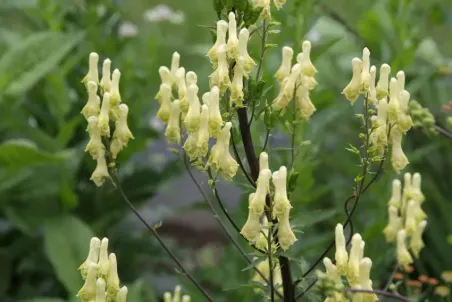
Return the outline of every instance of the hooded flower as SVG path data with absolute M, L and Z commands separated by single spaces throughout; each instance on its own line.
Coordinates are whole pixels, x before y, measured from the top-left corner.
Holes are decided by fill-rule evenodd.
M 369 136 L 369 140 L 371 144 L 375 149 L 378 155 L 383 156 L 385 152 L 388 142 L 387 138 L 388 134 L 387 125 L 387 119 L 388 105 L 386 97 L 383 98 L 378 101 L 378 112 L 377 119 L 373 123 L 373 129 Z
M 91 180 L 97 185 L 95 186 L 100 186 L 104 183 L 105 179 L 110 177 L 109 176 L 108 169 L 105 157 L 105 151 L 106 150 L 102 149 L 98 151 L 97 156 L 97 164 L 96 168 L 92 174 L 90 180 Z
M 171 105 L 171 112 L 167 127 L 165 131 L 165 135 L 167 138 L 169 144 L 180 144 L 181 140 L 181 136 L 180 121 L 181 110 L 179 104 L 179 100 L 174 100 Z
M 245 75 L 250 73 L 256 64 L 249 54 L 248 51 L 247 47 L 249 38 L 249 33 L 248 29 L 244 28 L 240 30 L 239 37 L 239 46 L 238 44 L 239 52 L 239 58 L 242 57 L 244 62 L 240 62 L 240 58 L 239 60 L 239 64 L 243 64 L 242 68 L 244 69 Z
M 89 268 L 93 266 L 96 267 L 99 259 L 99 254 L 101 241 L 97 237 L 93 237 L 90 241 L 90 243 L 89 252 L 86 260 L 85 261 L 79 268 L 80 271 L 83 279 L 86 279 L 88 272 Z
M 202 105 L 202 111 L 200 115 L 200 124 L 198 132 L 197 153 L 198 158 L 199 157 L 204 157 L 206 156 L 208 151 L 209 131 L 209 111 L 208 107 L 206 104 Z
M 342 275 L 346 273 L 347 272 L 348 260 L 348 254 L 346 250 L 346 243 L 342 224 L 337 224 L 336 228 L 335 229 L 335 238 L 336 250 L 335 254 L 336 266 L 339 274 Z
M 311 100 L 309 94 L 309 89 L 308 84 L 309 78 L 305 76 L 302 76 L 302 81 L 300 85 L 296 88 L 295 104 L 300 116 L 304 120 L 309 120 L 312 115 L 316 110 L 316 109 Z
M 185 127 L 188 133 L 193 133 L 198 131 L 200 122 L 200 117 L 201 105 L 198 96 L 199 87 L 194 84 L 193 84 L 189 86 L 188 93 L 188 98 L 190 106 L 186 116 L 185 117 L 184 121 Z
M 234 13 L 230 12 L 228 16 L 229 23 L 228 24 L 228 31 L 227 52 L 229 56 L 229 57 L 233 58 L 238 61 L 239 53 L 239 48 L 238 50 L 239 41 L 237 37 L 237 26 L 236 17 Z
M 85 151 L 89 153 L 92 157 L 92 158 L 96 160 L 100 155 L 105 153 L 105 147 L 103 143 L 102 142 L 101 135 L 101 131 L 98 125 L 98 118 L 94 116 L 92 116 L 88 118 L 88 123 L 87 132 L 89 133 L 90 139 L 85 149 Z
M 104 93 L 106 92 L 110 92 L 111 86 L 112 85 L 111 81 L 111 60 L 109 59 L 107 59 L 103 61 L 102 76 L 100 83 L 100 85 Z
M 226 43 L 226 36 L 228 29 L 228 24 L 225 20 L 221 20 L 217 22 L 216 41 L 212 48 L 208 51 L 207 55 L 209 58 L 215 69 L 217 67 L 218 61 L 218 49 L 221 45 L 225 45 Z
M 405 168 L 405 167 L 409 162 L 402 149 L 402 134 L 398 127 L 394 127 L 391 132 L 392 140 L 392 154 L 391 159 L 392 165 L 395 171 L 398 173 Z
M 99 81 L 98 64 L 99 59 L 99 55 L 95 52 L 91 52 L 89 56 L 89 70 L 87 74 L 83 79 L 82 82 L 87 86 L 89 82 L 93 82 L 97 85 Z
M 232 84 L 229 77 L 229 65 L 227 60 L 226 51 L 227 53 L 227 48 L 225 44 L 218 46 L 217 54 L 218 58 L 218 63 L 217 67 L 214 72 L 210 76 L 210 87 L 216 86 L 219 87 L 220 91 L 223 92 Z
M 211 90 L 209 96 L 209 102 L 208 106 L 209 110 L 209 132 L 211 136 L 216 137 L 219 133 L 221 130 L 222 125 L 223 127 L 223 121 L 220 110 L 219 101 L 219 91 L 218 87 L 214 86 Z
M 301 70 L 302 74 L 309 77 L 313 77 L 317 72 L 316 68 L 315 67 L 311 61 L 310 56 L 311 49 L 311 45 L 310 41 L 304 41 L 302 44 L 302 49 L 303 53 L 302 60 L 299 64 L 301 65 Z
M 245 73 L 245 71 L 243 67 L 245 63 L 245 59 L 243 57 L 239 57 L 238 62 L 235 66 L 234 69 L 234 74 L 233 79 L 231 85 L 231 92 L 230 101 L 238 107 L 243 107 L 243 101 L 244 97 L 243 88 L 243 81 Z
M 217 136 L 216 143 L 211 149 L 210 154 L 208 161 L 208 164 L 212 169 L 215 172 L 221 171 L 224 177 L 229 180 L 233 178 L 237 171 L 238 167 L 237 163 L 229 153 L 229 143 L 231 135 L 230 131 L 232 127 L 232 122 L 227 122 L 223 128 Z
M 363 68 L 363 62 L 358 58 L 354 58 L 352 61 L 352 72 L 353 72 L 351 81 L 349 83 L 344 89 L 342 93 L 344 94 L 346 98 L 350 101 L 352 105 L 355 103 L 360 93 L 361 89 L 361 75 Z
M 163 66 L 162 65 L 159 69 L 159 73 L 161 80 L 160 90 L 158 92 L 155 97 L 159 102 L 161 105 L 163 101 L 163 99 L 167 99 L 167 91 L 162 91 L 163 89 L 161 88 L 165 88 L 168 87 L 170 92 L 171 92 L 172 83 L 172 79 L 170 71 L 167 67 Z M 162 85 L 166 85 L 167 86 L 162 86 Z
M 171 111 L 171 100 L 172 96 L 171 91 L 171 86 L 170 86 L 166 84 L 161 84 L 160 87 L 159 95 L 160 107 L 157 113 L 157 117 L 164 123 L 167 123 L 169 119 Z
M 87 83 L 88 96 L 88 100 L 87 103 L 84 107 L 81 112 L 87 120 L 92 116 L 98 116 L 100 112 L 100 98 L 97 94 L 97 85 L 95 82 L 91 81 Z
M 422 236 L 424 231 L 427 224 L 427 220 L 424 220 L 419 223 L 418 223 L 414 232 L 411 239 L 410 246 L 411 250 L 412 250 L 415 257 L 415 258 L 419 258 L 419 256 L 420 252 L 425 245 L 422 239 Z
M 385 228 L 383 232 L 384 232 L 386 239 L 387 242 L 395 242 L 398 231 L 401 229 L 402 223 L 402 218 L 398 216 L 398 209 L 391 205 L 388 208 L 388 215 L 389 219 L 388 224 Z
M 347 278 L 350 284 L 354 285 L 359 283 L 359 277 L 360 269 L 359 269 L 361 258 L 360 260 L 361 252 L 361 247 L 362 239 L 359 233 L 352 236 L 352 246 L 350 251 L 348 264 L 347 271 Z
M 113 158 L 116 159 L 117 155 L 122 149 L 124 147 L 128 145 L 129 140 L 134 138 L 128 126 L 127 121 L 128 114 L 129 110 L 127 104 L 120 104 L 119 107 L 119 119 L 115 123 L 115 131 L 113 135 L 113 139 L 110 148 Z
M 400 230 L 397 235 L 397 260 L 400 266 L 405 269 L 406 268 L 411 264 L 413 263 L 413 260 L 406 246 L 406 231 L 404 230 Z
M 373 291 L 372 284 L 372 282 L 370 278 L 370 272 L 372 267 L 372 263 L 371 259 L 366 257 L 360 261 L 359 270 L 359 282 L 361 289 L 371 291 Z M 368 293 L 363 295 L 363 302 L 373 302 L 378 301 L 378 298 L 376 294 L 372 294 Z
M 380 75 L 379 80 L 376 87 L 376 95 L 377 99 L 380 99 L 386 96 L 389 96 L 388 86 L 389 84 L 389 77 L 391 69 L 389 65 L 387 64 L 383 64 L 380 68 Z
M 285 46 L 282 50 L 282 59 L 281 64 L 275 75 L 275 76 L 279 82 L 281 88 L 283 85 L 283 80 L 290 75 L 292 63 L 293 53 L 293 49 L 290 47 Z
M 261 225 L 259 219 L 261 214 L 257 214 L 250 210 L 248 214 L 248 216 L 247 220 L 240 233 L 249 241 L 252 243 L 254 243 L 258 241 L 260 236 L 261 229 Z M 252 192 L 249 196 L 249 207 L 251 210 L 252 202 L 256 194 Z
M 300 75 L 301 71 L 301 65 L 297 63 L 293 66 L 291 70 L 291 74 L 285 79 L 282 87 L 281 88 L 280 92 L 277 97 L 273 102 L 272 107 L 276 109 L 281 110 L 281 114 L 285 114 L 284 113 L 287 107 L 294 95 L 296 86 L 295 85 L 297 80 Z

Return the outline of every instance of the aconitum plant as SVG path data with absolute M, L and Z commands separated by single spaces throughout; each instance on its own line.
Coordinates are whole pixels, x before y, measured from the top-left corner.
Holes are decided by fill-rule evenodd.
M 374 288 L 371 276 L 372 260 L 364 254 L 365 239 L 353 229 L 353 216 L 363 195 L 376 180 L 383 169 L 384 162 L 390 160 L 394 170 L 399 174 L 409 162 L 402 149 L 403 138 L 413 125 L 409 110 L 410 93 L 405 90 L 405 74 L 400 70 L 391 78 L 391 67 L 385 63 L 379 68 L 371 64 L 369 48 L 363 48 L 362 58 L 354 58 L 351 63 L 353 73 L 349 84 L 343 89 L 342 94 L 353 106 L 359 106 L 362 112 L 356 116 L 363 122 L 359 132 L 360 146 L 343 145 L 356 155 L 361 170 L 354 180 L 354 192 L 345 200 L 347 218 L 332 230 L 332 242 L 311 266 L 298 277 L 291 269 L 294 260 L 285 253 L 299 243 L 290 223 L 292 215 L 304 210 L 292 206 L 291 199 L 297 175 L 293 167 L 296 153 L 300 147 L 296 142 L 296 128 L 301 123 L 309 124 L 310 118 L 316 113 L 315 100 L 311 100 L 310 93 L 317 85 L 316 75 L 318 71 L 311 60 L 311 52 L 315 51 L 309 41 L 300 41 L 302 51 L 296 55 L 291 47 L 281 46 L 281 65 L 274 73 L 274 84 L 262 81 L 266 52 L 275 45 L 267 43 L 278 24 L 272 20 L 271 11 L 282 7 L 286 2 L 274 0 L 274 9 L 269 0 L 214 0 L 214 6 L 219 19 L 216 25 L 216 40 L 206 55 L 213 67 L 209 79 L 197 77 L 196 71 L 187 71 L 181 65 L 182 57 L 175 51 L 169 67 L 161 66 L 158 70 L 162 82 L 155 97 L 160 106 L 156 115 L 166 127 L 164 135 L 181 157 L 188 171 L 230 240 L 244 259 L 255 270 L 254 282 L 256 295 L 266 301 L 294 301 L 302 299 L 310 289 L 319 289 L 327 301 L 377 301 L 379 295 L 389 296 L 402 301 L 409 301 L 388 285 L 382 290 Z M 120 152 L 133 136 L 127 125 L 128 106 L 122 102 L 119 89 L 120 73 L 116 68 L 111 74 L 111 60 L 103 61 L 102 78 L 98 73 L 99 56 L 92 52 L 89 59 L 89 72 L 83 81 L 88 91 L 88 102 L 82 112 L 87 121 L 90 138 L 86 151 L 98 162 L 91 178 L 98 187 L 108 179 L 112 181 L 137 217 L 146 225 L 178 267 L 202 293 L 207 301 L 215 301 L 185 268 L 160 237 L 157 228 L 150 226 L 136 210 L 122 190 L 118 180 L 116 160 Z M 394 180 L 392 197 L 388 204 L 389 222 L 383 233 L 388 242 L 398 242 L 395 256 L 400 267 L 408 267 L 423 247 L 422 234 L 426 225 L 426 215 L 421 208 L 423 198 L 420 174 L 405 174 L 402 194 L 400 180 Z M 242 174 L 253 188 L 248 197 L 248 219 L 240 224 L 227 210 L 216 187 L 217 181 L 233 181 L 238 173 Z M 89 295 L 82 288 L 80 297 L 89 297 L 88 301 L 104 302 L 91 297 L 106 297 L 112 301 L 124 301 L 119 298 L 119 280 L 111 290 L 109 274 L 96 258 L 91 266 L 81 265 L 82 276 L 92 283 Z M 269 169 L 272 155 L 267 149 L 269 134 L 283 122 L 288 120 L 291 143 L 292 161 L 274 170 Z M 223 215 L 221 215 L 191 173 L 190 165 L 205 172 Z M 259 124 L 266 125 L 265 145 L 258 152 L 250 131 Z M 248 50 L 248 42 L 260 39 L 261 48 L 259 56 L 252 57 Z M 275 99 L 268 99 L 265 92 L 271 84 L 280 88 Z M 208 82 L 210 89 L 204 92 L 199 91 L 198 82 Z M 243 144 L 246 161 L 242 160 L 237 147 L 238 141 Z M 248 247 L 261 256 L 251 260 L 246 251 Z M 239 242 L 229 230 L 228 224 L 242 237 Z M 314 280 L 307 286 L 301 286 L 307 276 Z M 180 299 L 181 289 L 177 286 L 174 296 Z M 334 260 L 327 256 L 335 246 Z M 316 268 L 323 261 L 325 273 Z M 165 301 L 171 301 L 171 293 L 164 296 Z M 346 227 L 351 228 L 347 236 L 343 233 Z M 97 295 L 95 290 L 106 291 Z

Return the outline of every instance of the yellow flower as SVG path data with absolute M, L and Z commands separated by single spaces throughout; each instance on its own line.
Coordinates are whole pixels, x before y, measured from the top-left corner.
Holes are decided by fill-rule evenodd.
M 305 83 L 309 80 L 306 76 L 302 76 L 303 80 L 301 84 L 301 85 L 298 86 L 296 93 L 295 101 L 296 107 L 299 111 L 300 115 L 303 120 L 309 120 L 312 115 L 316 110 L 316 109 L 311 100 L 309 94 L 309 90 L 308 83 Z
M 335 229 L 335 238 L 336 250 L 335 254 L 336 266 L 339 274 L 342 275 L 346 273 L 347 272 L 348 260 L 348 254 L 346 250 L 346 243 L 342 224 L 337 224 L 336 228 Z
M 91 81 L 87 84 L 88 95 L 88 99 L 87 103 L 83 108 L 81 112 L 87 120 L 92 116 L 98 116 L 100 111 L 100 98 L 97 94 L 97 85 L 95 82 Z
M 369 72 L 370 73 L 369 86 L 369 92 L 368 97 L 372 104 L 374 104 L 376 107 L 378 104 L 378 102 L 376 88 L 376 82 L 375 84 L 376 78 L 376 66 L 372 65 Z
M 126 286 L 123 286 L 118 292 L 116 298 L 116 302 L 126 302 L 127 299 L 128 289 Z
M 259 176 L 256 182 L 256 190 L 255 194 L 253 198 L 250 202 L 249 210 L 255 215 L 262 215 L 264 211 L 266 199 L 266 196 L 269 190 L 269 181 L 272 175 L 271 171 L 269 169 L 265 169 L 260 171 Z
M 127 104 L 122 104 L 118 106 L 119 112 L 119 119 L 115 123 L 115 131 L 113 135 L 113 139 L 110 148 L 111 153 L 113 158 L 116 159 L 117 155 L 121 151 L 123 147 L 127 146 L 129 140 L 134 138 L 127 124 L 127 118 L 129 110 Z
M 340 277 L 339 272 L 338 274 L 337 268 L 332 262 L 330 258 L 326 257 L 323 259 L 323 263 L 325 267 L 327 276 L 328 276 L 331 278 L 336 279 Z
M 210 79 L 209 83 L 211 88 L 215 86 L 219 87 L 220 91 L 224 92 L 226 88 L 230 86 L 231 82 L 229 76 L 229 65 L 227 60 L 226 51 L 227 53 L 227 48 L 225 44 L 218 46 L 217 54 L 218 58 L 218 63 L 217 67 L 214 72 L 210 75 Z
M 252 243 L 256 242 L 259 240 L 261 229 L 261 225 L 259 219 L 261 214 L 257 214 L 251 210 L 252 203 L 256 194 L 252 192 L 249 196 L 249 211 L 247 220 L 240 232 L 246 239 Z
M 370 271 L 372 268 L 372 260 L 369 259 L 371 258 L 365 258 L 360 261 L 359 266 L 359 283 L 361 287 L 361 289 L 368 290 L 372 291 L 372 280 L 370 280 Z M 363 302 L 373 302 L 378 301 L 378 299 L 377 295 L 373 294 L 364 294 L 363 297 Z
M 119 279 L 117 269 L 117 262 L 116 255 L 112 252 L 109 256 L 109 269 L 107 281 L 107 295 L 112 301 L 117 294 L 120 289 L 119 284 Z
M 301 73 L 306 76 L 311 77 L 313 77 L 317 71 L 311 61 L 310 56 L 311 49 L 311 45 L 310 41 L 305 40 L 302 44 L 302 51 L 303 55 L 302 59 L 300 63 L 301 67 Z
M 100 186 L 104 183 L 105 179 L 105 178 L 109 178 L 109 176 L 108 169 L 105 157 L 105 150 L 99 150 L 97 154 L 97 164 L 96 168 L 92 174 L 90 180 L 91 180 L 97 185 L 95 186 Z
M 113 111 L 111 115 L 113 120 L 117 120 L 119 114 L 116 112 L 121 100 L 119 88 L 120 77 L 121 73 L 118 69 L 115 69 L 112 74 L 112 78 L 110 94 L 110 100 L 111 106 L 110 111 Z
M 389 77 L 391 69 L 389 65 L 387 64 L 383 64 L 380 68 L 380 75 L 379 80 L 376 87 L 376 95 L 377 99 L 380 99 L 384 97 L 389 95 L 388 87 L 389 83 Z
M 237 60 L 239 55 L 238 46 L 239 42 L 237 36 L 237 24 L 235 14 L 231 11 L 228 16 L 229 23 L 228 24 L 229 28 L 228 29 L 227 54 L 228 52 L 229 57 L 233 58 Z
M 394 179 L 392 183 L 392 195 L 389 201 L 388 200 L 388 205 L 396 208 L 400 208 L 401 206 L 401 184 L 400 180 L 396 179 Z
M 198 94 L 199 87 L 193 84 L 189 86 L 188 91 L 188 97 L 190 106 L 186 116 L 185 117 L 184 121 L 185 127 L 188 133 L 193 133 L 198 131 L 199 127 L 200 119 L 200 115 L 201 105 L 197 94 Z
M 296 238 L 291 228 L 291 226 L 289 221 L 290 211 L 290 207 L 287 207 L 282 214 L 278 216 L 278 222 L 279 220 L 278 229 L 278 237 L 279 243 L 281 247 L 284 251 L 288 250 L 288 248 L 294 244 L 297 239 Z
M 99 239 L 100 238 L 94 237 L 90 240 L 90 243 L 89 252 L 86 260 L 85 261 L 79 268 L 80 271 L 83 279 L 86 279 L 88 272 L 89 268 L 92 266 L 97 266 L 98 261 L 99 257 L 100 245 L 101 243 Z
M 195 132 L 189 133 L 183 147 L 187 155 L 189 156 L 190 160 L 193 160 L 197 158 L 197 147 L 198 137 L 198 133 L 196 130 Z
M 413 263 L 413 260 L 406 246 L 406 231 L 404 230 L 400 230 L 397 235 L 397 253 L 396 251 L 397 256 L 397 260 L 400 266 L 405 269 L 406 268 L 411 264 Z
M 273 0 L 274 2 L 274 4 L 278 10 L 281 9 L 286 2 L 286 0 Z
M 99 81 L 98 68 L 98 64 L 99 56 L 96 52 L 91 52 L 89 56 L 89 70 L 87 74 L 83 79 L 82 82 L 86 85 L 86 87 L 89 82 L 93 82 L 97 85 Z
M 78 296 L 80 298 L 82 302 L 89 302 L 93 301 L 96 297 L 96 290 L 97 270 L 97 266 L 89 266 L 87 276 L 84 284 L 77 294 L 77 298 Z
M 398 209 L 394 206 L 390 205 L 388 208 L 388 215 L 389 219 L 388 224 L 385 228 L 383 232 L 384 232 L 386 239 L 387 242 L 394 242 L 396 238 L 398 231 L 401 229 L 402 225 L 402 218 L 398 216 Z
M 168 95 L 166 87 L 168 87 L 171 94 L 172 80 L 172 78 L 170 72 L 170 71 L 167 67 L 163 66 L 162 65 L 159 69 L 159 73 L 161 80 L 161 82 L 160 89 L 155 97 L 159 102 L 160 104 L 164 101 L 162 100 L 165 99 L 169 96 Z M 161 86 L 164 84 L 166 86 Z
M 301 65 L 298 63 L 292 67 L 290 75 L 284 79 L 283 84 L 277 97 L 273 102 L 272 108 L 281 109 L 281 114 L 284 114 L 289 102 L 290 102 L 294 95 L 296 82 L 301 72 Z
M 383 98 L 378 101 L 378 113 L 377 118 L 373 124 L 373 130 L 370 135 L 369 139 L 371 144 L 376 150 L 377 154 L 381 156 L 384 155 L 388 143 L 387 138 L 388 134 L 387 133 L 387 117 L 388 105 L 386 97 Z
M 209 110 L 206 104 L 202 105 L 202 111 L 200 117 L 200 123 L 198 133 L 197 151 L 197 155 L 198 157 L 202 157 L 206 156 L 208 151 L 209 131 Z
M 176 84 L 177 79 L 176 74 L 179 68 L 180 64 L 180 55 L 178 52 L 174 52 L 172 56 L 171 67 L 170 71 L 171 77 L 171 82 L 172 84 Z
M 169 119 L 171 111 L 171 87 L 166 84 L 161 84 L 159 93 L 160 107 L 157 113 L 157 117 L 164 123 L 167 123 Z
M 100 250 L 99 255 L 99 259 L 98 266 L 99 264 L 99 269 L 98 273 L 99 277 L 107 278 L 110 271 L 110 262 L 108 256 L 108 245 L 109 241 L 108 238 L 103 238 L 101 242 Z
M 352 105 L 355 103 L 360 93 L 361 81 L 361 74 L 363 67 L 363 62 L 358 58 L 354 58 L 352 61 L 352 72 L 353 72 L 351 81 L 349 83 L 344 89 L 342 93 L 344 94 L 346 98 L 350 101 Z
M 436 287 L 435 288 L 434 293 L 439 296 L 444 297 L 448 297 L 450 294 L 450 290 L 447 286 L 441 285 Z
M 261 152 L 259 158 L 259 168 L 261 172 L 264 169 L 269 169 L 269 167 L 268 154 L 265 152 Z
M 370 70 L 370 52 L 368 48 L 367 47 L 363 49 L 362 60 L 362 69 L 360 79 L 361 93 L 369 93 L 370 91 L 370 83 L 371 79 Z
M 100 85 L 104 93 L 106 92 L 110 92 L 111 86 L 111 60 L 109 59 L 107 59 L 103 61 L 102 76 L 100 83 Z
M 278 287 L 277 291 L 281 294 L 283 294 L 282 282 L 282 278 L 281 271 L 279 263 L 276 263 L 276 267 L 273 270 L 273 283 L 275 288 Z M 270 267 L 269 262 L 267 257 L 266 259 L 260 262 L 256 265 L 256 267 L 262 274 L 266 279 L 267 280 L 269 280 L 270 274 Z M 259 275 L 261 274 L 256 273 L 253 278 L 252 281 L 261 283 L 266 284 L 264 279 Z M 254 288 L 255 292 L 260 292 L 263 290 L 259 288 Z
M 358 283 L 359 281 L 360 264 L 361 258 L 360 260 L 362 239 L 359 233 L 352 236 L 352 246 L 350 252 L 348 264 L 347 269 L 347 278 L 349 282 L 349 283 L 353 285 Z
M 212 48 L 208 51 L 207 55 L 214 66 L 214 68 L 216 68 L 218 63 L 218 48 L 222 45 L 226 44 L 226 36 L 228 28 L 228 24 L 225 20 L 221 20 L 217 22 L 216 41 Z
M 287 186 L 286 188 L 287 181 L 287 170 L 285 166 L 281 166 L 279 170 L 273 173 L 272 177 L 272 181 L 275 188 L 275 192 L 273 204 L 273 216 L 279 218 L 277 219 L 282 219 L 286 214 L 286 210 L 290 210 L 292 207 L 288 199 L 287 194 Z
M 441 276 L 444 281 L 448 283 L 452 283 L 452 271 L 445 271 L 443 272 L 442 272 Z
M 231 85 L 231 92 L 230 101 L 238 107 L 243 107 L 243 101 L 244 97 L 243 88 L 243 80 L 245 73 L 243 67 L 245 63 L 245 61 L 244 57 L 239 57 L 238 61 L 234 68 L 234 74 L 233 79 Z
M 94 116 L 92 116 L 88 118 L 88 125 L 87 130 L 89 134 L 90 138 L 90 139 L 85 149 L 85 151 L 89 153 L 92 157 L 93 159 L 97 160 L 100 154 L 104 155 L 105 147 L 102 142 L 100 129 L 98 125 L 98 118 Z
M 239 50 L 239 58 L 243 56 L 243 62 L 238 62 L 239 64 L 243 64 L 243 69 L 245 73 L 246 74 L 250 73 L 256 64 L 249 54 L 247 48 L 249 37 L 249 33 L 248 29 L 245 28 L 241 29 L 241 30 L 239 34 L 239 42 L 238 46 Z
M 419 256 L 420 252 L 425 245 L 422 239 L 422 235 L 424 231 L 427 224 L 427 220 L 424 220 L 419 223 L 418 223 L 416 228 L 412 236 L 410 244 L 410 247 L 415 257 L 415 258 L 419 258 Z
M 100 113 L 98 117 L 98 126 L 100 129 L 102 137 L 103 136 L 110 137 L 109 115 L 110 107 L 111 109 L 110 102 L 110 93 L 106 92 L 103 96 L 103 98 Z
M 394 169 L 397 173 L 404 169 L 409 162 L 402 149 L 402 134 L 398 127 L 394 127 L 391 132 L 392 140 L 392 149 L 391 162 Z
M 209 96 L 209 100 L 208 104 L 209 110 L 209 132 L 211 136 L 216 137 L 219 133 L 223 124 L 223 120 L 221 115 L 219 103 L 219 91 L 218 87 L 214 86 L 211 90 Z
M 174 100 L 171 105 L 171 112 L 167 127 L 165 131 L 165 135 L 167 138 L 169 144 L 180 144 L 181 139 L 180 118 L 181 110 L 179 104 L 179 100 Z
M 282 86 L 283 80 L 290 75 L 292 63 L 293 53 L 293 49 L 290 47 L 285 46 L 282 50 L 282 59 L 281 64 L 275 75 L 275 76 L 279 82 L 280 86 L 281 88 Z
M 106 302 L 106 283 L 104 279 L 100 278 L 98 278 L 96 284 L 96 298 L 95 302 Z

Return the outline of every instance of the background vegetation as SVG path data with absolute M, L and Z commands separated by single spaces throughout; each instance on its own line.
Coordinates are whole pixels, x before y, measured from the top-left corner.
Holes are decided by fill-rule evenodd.
M 0 301 L 72 301 L 82 282 L 77 269 L 87 255 L 90 236 L 109 237 L 112 251 L 118 254 L 120 277 L 130 288 L 129 301 L 159 301 L 162 292 L 181 282 L 196 302 L 197 292 L 174 270 L 173 265 L 151 236 L 129 212 L 111 185 L 96 188 L 89 178 L 96 164 L 83 151 L 87 138 L 83 117 L 79 114 L 86 101 L 85 88 L 80 82 L 87 71 L 88 52 L 96 51 L 104 58 L 109 57 L 122 72 L 121 95 L 130 108 L 129 125 L 136 138 L 120 156 L 120 178 L 126 193 L 152 223 L 163 220 L 161 231 L 180 256 L 214 295 L 216 301 L 255 301 L 256 297 L 252 289 L 244 286 L 252 275 L 251 270 L 241 271 L 246 265 L 229 245 L 205 206 L 199 193 L 184 173 L 183 163 L 167 149 L 159 123 L 154 119 L 157 103 L 153 98 L 160 83 L 157 70 L 160 65 L 168 65 L 173 51 L 180 52 L 184 68 L 198 72 L 201 92 L 206 90 L 211 67 L 205 55 L 212 42 L 212 35 L 204 25 L 213 25 L 216 16 L 209 1 L 151 0 L 106 1 L 98 0 L 1 0 L 0 5 Z M 359 124 L 349 103 L 340 93 L 351 77 L 351 58 L 359 55 L 365 45 L 371 50 L 373 64 L 389 63 L 395 70 L 404 69 L 407 75 L 407 86 L 413 98 L 432 111 L 440 125 L 446 128 L 447 112 L 441 111 L 441 106 L 452 100 L 452 3 L 446 0 L 317 1 L 313 0 L 289 0 L 283 10 L 273 13 L 274 19 L 282 22 L 281 31 L 270 38 L 280 46 L 269 50 L 263 67 L 267 82 L 271 82 L 280 60 L 280 48 L 286 44 L 298 51 L 304 38 L 312 40 L 314 63 L 319 71 L 317 87 L 311 97 L 318 110 L 310 122 L 302 125 L 303 150 L 296 157 L 296 170 L 300 173 L 292 199 L 297 225 L 299 242 L 291 254 L 302 270 L 322 252 L 331 239 L 334 225 L 344 219 L 343 202 L 352 191 L 353 178 L 358 172 L 356 156 L 345 150 L 349 143 L 358 143 Z M 451 199 L 452 141 L 440 136 L 428 135 L 420 128 L 409 131 L 404 147 L 410 163 L 405 171 L 422 173 L 423 190 L 427 198 L 424 207 L 429 216 L 425 239 L 426 245 L 411 277 L 416 278 L 420 273 L 439 278 L 441 271 L 452 269 L 452 203 Z M 374 288 L 380 288 L 392 270 L 395 247 L 386 245 L 382 232 L 386 222 L 386 203 L 390 195 L 390 182 L 396 176 L 388 165 L 386 171 L 364 196 L 355 219 L 355 227 L 366 241 L 366 254 L 374 260 Z M 245 220 L 247 204 L 242 197 L 251 189 L 243 186 L 240 177 L 235 185 L 221 183 L 219 189 L 240 224 Z M 278 166 L 289 159 L 290 152 L 283 148 L 289 140 L 281 133 L 273 132 L 270 142 L 271 165 Z M 266 129 L 262 126 L 254 129 L 255 143 L 263 144 Z M 251 47 L 252 56 L 258 58 L 259 47 L 257 38 Z M 267 98 L 273 98 L 276 92 L 271 88 Z M 206 180 L 197 175 L 207 191 Z

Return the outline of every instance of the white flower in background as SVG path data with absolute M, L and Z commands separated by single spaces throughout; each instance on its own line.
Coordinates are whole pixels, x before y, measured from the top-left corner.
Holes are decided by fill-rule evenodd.
M 118 34 L 121 37 L 136 37 L 138 34 L 138 29 L 137 25 L 136 25 L 131 22 L 124 22 L 119 25 Z
M 161 4 L 145 11 L 143 15 L 144 20 L 151 23 L 167 21 L 174 24 L 182 24 L 185 20 L 185 16 L 183 12 L 179 10 L 175 11 L 168 6 L 163 4 Z

